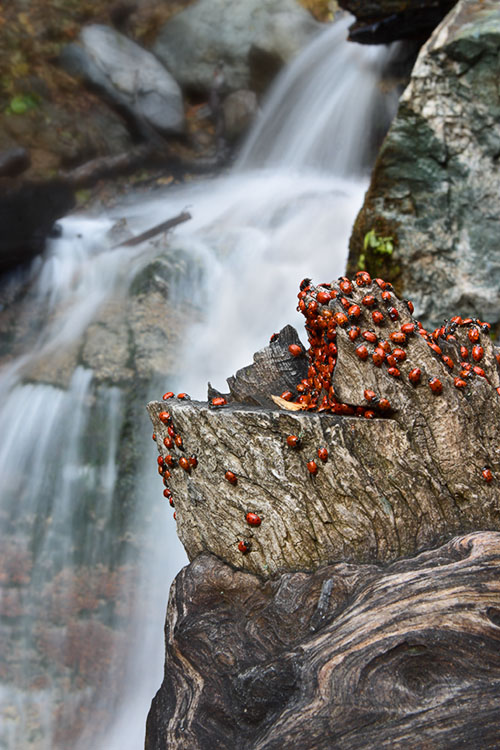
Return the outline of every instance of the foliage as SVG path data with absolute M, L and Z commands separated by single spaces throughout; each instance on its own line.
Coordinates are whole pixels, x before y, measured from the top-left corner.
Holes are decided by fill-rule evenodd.
M 11 114 L 20 115 L 24 114 L 30 110 L 38 107 L 40 99 L 30 92 L 26 94 L 18 94 L 12 97 L 6 110 L 6 114 Z
M 377 234 L 373 228 L 364 236 L 363 248 L 364 252 L 359 257 L 358 265 L 360 270 L 364 270 L 366 266 L 366 255 L 367 251 L 371 251 L 373 254 L 378 255 L 381 260 L 383 256 L 391 256 L 394 249 L 394 244 L 393 237 L 390 236 L 384 237 Z

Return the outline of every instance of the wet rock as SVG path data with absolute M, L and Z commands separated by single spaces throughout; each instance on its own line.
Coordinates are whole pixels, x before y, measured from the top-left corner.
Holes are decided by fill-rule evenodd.
M 210 750 L 216 747 L 259 749 L 298 748 L 306 750 L 361 750 L 478 747 L 494 750 L 498 744 L 500 665 L 498 654 L 500 533 L 485 532 L 457 538 L 443 547 L 386 566 L 337 563 L 310 573 L 287 573 L 270 581 L 234 569 L 208 553 L 200 556 L 178 575 L 171 589 L 165 629 L 166 641 L 165 678 L 151 706 L 147 724 L 146 750 Z
M 159 61 L 149 52 L 114 29 L 101 25 L 92 25 L 83 29 L 80 36 L 81 47 L 73 43 L 62 52 L 61 61 L 67 71 L 84 76 L 89 82 L 103 91 L 117 105 L 124 108 L 140 122 L 144 121 L 157 130 L 164 132 L 181 133 L 184 127 L 184 117 L 182 96 L 179 87 L 172 77 Z
M 252 78 L 252 68 L 257 66 L 260 53 L 268 59 L 272 57 L 282 65 L 288 62 L 312 37 L 322 27 L 294 0 L 270 0 L 264 4 L 258 0 L 201 0 L 171 18 L 161 30 L 154 48 L 156 54 L 184 89 L 209 92 L 213 85 L 214 72 L 222 64 L 227 92 L 249 88 Z
M 435 324 L 452 312 L 500 323 L 500 261 L 496 250 L 500 228 L 498 155 L 500 151 L 500 109 L 497 92 L 500 73 L 498 50 L 500 43 L 500 11 L 498 3 L 489 0 L 479 3 L 469 0 L 461 0 L 422 49 L 392 126 L 380 152 L 364 204 L 356 222 L 350 245 L 349 268 L 355 270 L 362 254 L 371 273 L 391 278 L 401 293 L 412 298 L 418 315 L 425 322 Z M 364 236 L 373 228 L 379 236 L 393 236 L 397 246 L 391 257 L 363 250 Z
M 5 177 L 16 177 L 27 169 L 29 168 L 31 162 L 29 152 L 25 149 L 21 147 L 9 149 L 0 153 L 0 178 Z
M 354 15 L 357 21 L 349 29 L 349 38 L 353 41 L 366 44 L 386 44 L 396 40 L 405 39 L 426 39 L 458 0 L 367 0 L 339 0 L 339 5 Z
M 224 122 L 224 134 L 230 140 L 235 140 L 241 137 L 248 130 L 256 115 L 258 106 L 257 97 L 254 91 L 246 90 L 239 90 L 231 94 L 225 99 L 223 104 Z

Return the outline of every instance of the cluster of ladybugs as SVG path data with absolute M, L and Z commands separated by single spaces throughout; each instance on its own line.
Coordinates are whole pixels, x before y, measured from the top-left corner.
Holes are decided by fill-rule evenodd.
M 188 473 L 198 465 L 197 457 L 193 454 L 189 456 L 182 455 L 178 457 L 173 453 L 169 453 L 164 456 L 159 455 L 157 459 L 158 472 L 162 477 L 164 486 L 163 495 L 168 500 L 171 507 L 175 507 L 173 495 L 168 483 L 174 469 L 178 466 Z M 170 451 L 184 451 L 182 435 L 174 430 L 172 417 L 168 411 L 164 410 L 157 415 L 159 419 L 167 428 L 167 434 L 163 441 L 164 447 Z M 262 521 L 261 517 L 256 512 L 247 512 L 245 519 L 248 525 L 252 527 L 259 527 Z M 218 408 L 226 405 L 228 401 L 222 396 L 215 396 L 210 403 L 211 408 Z M 251 549 L 251 541 L 242 540 L 238 542 L 238 550 L 246 555 Z M 231 485 L 236 485 L 238 480 L 234 472 L 227 470 L 224 477 Z M 174 393 L 170 391 L 163 394 L 162 400 L 167 401 L 174 397 Z M 189 394 L 183 392 L 177 395 L 178 400 L 190 400 Z M 156 443 L 157 435 L 153 432 L 152 438 Z M 173 516 L 176 520 L 176 511 Z
M 309 347 L 306 353 L 309 365 L 307 375 L 296 387 L 296 395 L 288 390 L 281 394 L 282 399 L 301 405 L 303 409 L 371 419 L 377 415 L 385 416 L 392 410 L 389 400 L 368 389 L 364 391 L 365 405 L 356 406 L 341 402 L 336 396 L 332 381 L 337 359 L 337 332 L 340 327 L 354 344 L 356 354 L 362 362 L 370 358 L 376 367 L 386 366 L 388 375 L 401 379 L 400 365 L 406 358 L 405 344 L 412 335 L 421 335 L 451 374 L 456 364 L 443 350 L 447 344 L 455 344 L 460 353 L 459 374 L 453 378 L 454 386 L 458 389 L 466 388 L 471 377 L 489 378 L 481 366 L 485 351 L 480 342 L 481 333 L 489 335 L 490 325 L 477 319 L 455 317 L 429 334 L 412 316 L 414 309 L 411 301 L 406 301 L 409 321 L 401 324 L 392 285 L 379 278 L 372 280 L 367 271 L 358 271 L 353 281 L 343 276 L 335 283 L 326 283 L 314 286 L 308 278 L 300 283 L 298 310 L 305 316 Z M 407 378 L 414 387 L 422 383 L 422 371 L 418 366 L 408 370 Z M 428 386 L 434 394 L 442 393 L 443 385 L 439 377 L 429 377 Z M 471 349 L 464 345 L 458 346 L 456 334 L 459 329 L 466 330 Z M 293 357 L 303 356 L 304 352 L 301 346 L 292 343 L 288 348 Z M 368 315 L 376 330 L 363 330 L 362 325 Z M 482 477 L 489 483 L 492 479 L 491 470 L 485 466 Z M 317 471 L 316 461 L 309 461 L 307 468 L 313 476 Z M 390 331 L 384 326 L 393 327 L 397 323 L 397 330 Z M 496 357 L 500 366 L 500 355 Z

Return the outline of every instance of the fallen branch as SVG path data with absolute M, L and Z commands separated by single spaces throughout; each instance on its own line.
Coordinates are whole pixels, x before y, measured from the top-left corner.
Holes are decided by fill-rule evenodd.
M 144 232 L 137 236 L 131 238 L 114 246 L 112 249 L 115 249 L 119 247 L 128 247 L 137 245 L 163 232 L 165 232 L 174 227 L 192 218 L 190 213 L 184 211 L 178 215 Z

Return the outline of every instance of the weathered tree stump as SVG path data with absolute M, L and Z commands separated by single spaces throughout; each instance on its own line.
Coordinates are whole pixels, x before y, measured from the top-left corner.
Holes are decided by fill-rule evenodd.
M 467 748 L 497 750 L 500 733 L 500 533 L 486 532 L 459 538 L 438 549 L 386 566 L 337 563 L 310 573 L 288 573 L 270 582 L 232 568 L 211 555 L 202 555 L 180 573 L 172 587 L 166 625 L 166 677 L 148 716 L 146 750 L 236 748 L 243 750 L 332 750 L 396 750 L 447 750 Z
M 327 288 L 310 286 L 303 297 L 311 346 L 306 360 L 305 350 L 293 357 L 294 329 L 286 328 L 256 358 L 255 364 L 230 379 L 229 403 L 221 408 L 181 399 L 150 403 L 149 408 L 160 453 L 160 470 L 168 473 L 166 494 L 173 493 L 179 535 L 191 560 L 206 550 L 235 566 L 266 576 L 289 570 L 312 570 L 331 561 L 387 562 L 444 542 L 454 535 L 480 529 L 500 529 L 500 447 L 498 437 L 500 406 L 498 364 L 486 324 L 456 319 L 438 331 L 428 335 L 412 317 L 409 307 L 386 288 L 364 283 L 323 303 L 316 302 Z M 276 407 L 270 397 L 306 381 L 311 368 L 318 374 L 327 345 L 337 358 L 328 376 L 315 374 L 297 406 L 314 411 L 287 411 Z M 261 525 L 248 525 L 247 513 L 257 514 Z M 296 448 L 288 446 L 288 436 L 298 437 Z M 327 448 L 326 461 L 317 456 L 320 448 Z M 181 450 L 169 434 L 183 438 Z M 196 467 L 189 466 L 188 457 L 196 454 Z M 336 334 L 328 345 L 328 330 Z M 332 328 L 321 327 L 325 319 Z

